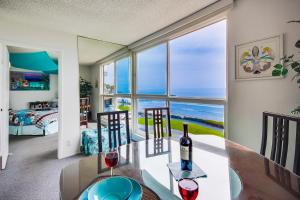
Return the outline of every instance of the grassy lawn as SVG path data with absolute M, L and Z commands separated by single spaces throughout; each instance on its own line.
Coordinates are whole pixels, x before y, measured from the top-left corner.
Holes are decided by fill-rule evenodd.
M 214 135 L 222 137 L 224 137 L 224 133 L 221 131 L 210 128 L 197 124 L 193 123 L 189 123 L 189 133 L 196 135 L 206 134 L 210 135 Z M 183 121 L 175 119 L 171 119 L 171 128 L 179 131 L 183 131 Z M 138 123 L 142 125 L 146 124 L 145 123 L 145 118 L 138 118 Z M 151 119 L 149 119 L 149 125 L 153 125 L 153 120 Z M 165 120 L 164 122 L 164 128 L 165 126 Z
M 125 111 L 126 110 L 131 111 L 131 107 L 129 106 L 127 106 L 119 105 L 118 108 L 120 111 Z
M 209 124 L 220 126 L 224 127 L 224 122 L 212 120 L 203 120 L 203 121 L 208 123 Z

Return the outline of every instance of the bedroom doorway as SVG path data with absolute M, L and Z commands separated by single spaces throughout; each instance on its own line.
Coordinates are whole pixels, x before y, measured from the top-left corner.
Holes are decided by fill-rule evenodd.
M 34 157 L 41 161 L 47 161 L 47 159 L 57 159 L 59 123 L 59 105 L 58 101 L 59 95 L 59 76 L 58 72 L 59 68 L 60 53 L 57 51 L 51 51 L 43 49 L 37 49 L 14 46 L 7 46 L 10 64 L 9 71 L 10 76 L 9 79 L 9 144 L 11 155 L 11 160 L 22 160 Z

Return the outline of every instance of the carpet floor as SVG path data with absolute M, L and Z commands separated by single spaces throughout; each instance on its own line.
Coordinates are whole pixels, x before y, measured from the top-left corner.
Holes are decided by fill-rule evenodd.
M 59 200 L 59 178 L 61 169 L 71 163 L 83 157 L 80 155 L 58 160 L 57 157 L 57 151 L 58 135 L 54 134 L 43 137 L 35 136 L 14 136 L 10 137 L 10 152 L 13 154 L 9 156 L 7 165 L 5 170 L 0 171 L 0 200 Z

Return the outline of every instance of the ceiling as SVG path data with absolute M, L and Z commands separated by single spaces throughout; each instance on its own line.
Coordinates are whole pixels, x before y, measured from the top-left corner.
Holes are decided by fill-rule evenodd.
M 6 47 L 8 48 L 9 53 L 28 53 L 39 52 L 44 51 L 46 50 L 40 49 L 36 49 L 26 48 L 11 46 Z M 49 57 L 55 60 L 58 60 L 59 54 L 59 52 L 53 51 L 45 51 L 48 53 Z
M 7 0 L 0 0 L 0 17 L 19 22 L 44 27 L 50 29 L 97 39 L 125 45 L 130 44 L 197 11 L 218 0 L 121 0 L 55 0 L 33 1 Z
M 115 52 L 125 47 L 125 46 L 113 43 L 98 40 L 82 37 L 78 37 L 78 48 L 79 64 L 82 66 L 88 66 L 93 64 L 97 61 L 102 59 Z
M 18 47 L 12 46 L 8 46 L 9 55 L 9 59 L 12 66 L 18 68 L 29 70 L 38 71 L 42 71 L 48 74 L 57 74 L 58 72 L 58 65 L 57 60 L 58 62 L 59 52 L 45 51 L 41 49 L 33 49 Z
M 78 37 L 78 48 L 79 64 L 82 66 L 88 66 L 93 64 L 97 61 L 104 58 L 113 53 L 125 47 L 125 46 L 112 43 L 93 39 L 81 37 Z M 8 46 L 8 49 L 9 53 L 31 53 L 45 51 L 44 49 L 35 49 L 19 47 L 12 46 Z M 46 51 L 50 57 L 51 58 L 55 60 L 58 60 L 59 54 L 59 52 L 53 51 Z

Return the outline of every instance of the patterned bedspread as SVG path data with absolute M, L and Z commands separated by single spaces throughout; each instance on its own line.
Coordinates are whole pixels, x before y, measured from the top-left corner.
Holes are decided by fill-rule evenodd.
M 11 110 L 9 113 L 9 125 L 14 126 L 25 126 L 36 125 L 37 127 L 42 128 L 46 126 L 54 121 L 57 121 L 58 117 L 58 114 L 57 109 L 46 111 L 37 111 L 26 109 L 22 109 L 24 110 Z
M 36 112 L 32 110 L 25 109 L 23 110 L 13 111 L 13 110 L 9 112 L 9 124 L 13 126 L 24 126 L 33 125 L 35 120 Z
M 50 124 L 57 121 L 59 116 L 58 112 L 50 112 L 52 113 L 48 113 L 43 115 L 37 115 L 35 118 L 35 123 L 36 127 L 43 129 Z
M 11 110 L 9 113 L 9 134 L 14 135 L 46 135 L 56 133 L 58 132 L 58 114 L 57 109 L 38 111 L 26 109 L 22 109 L 24 110 Z

